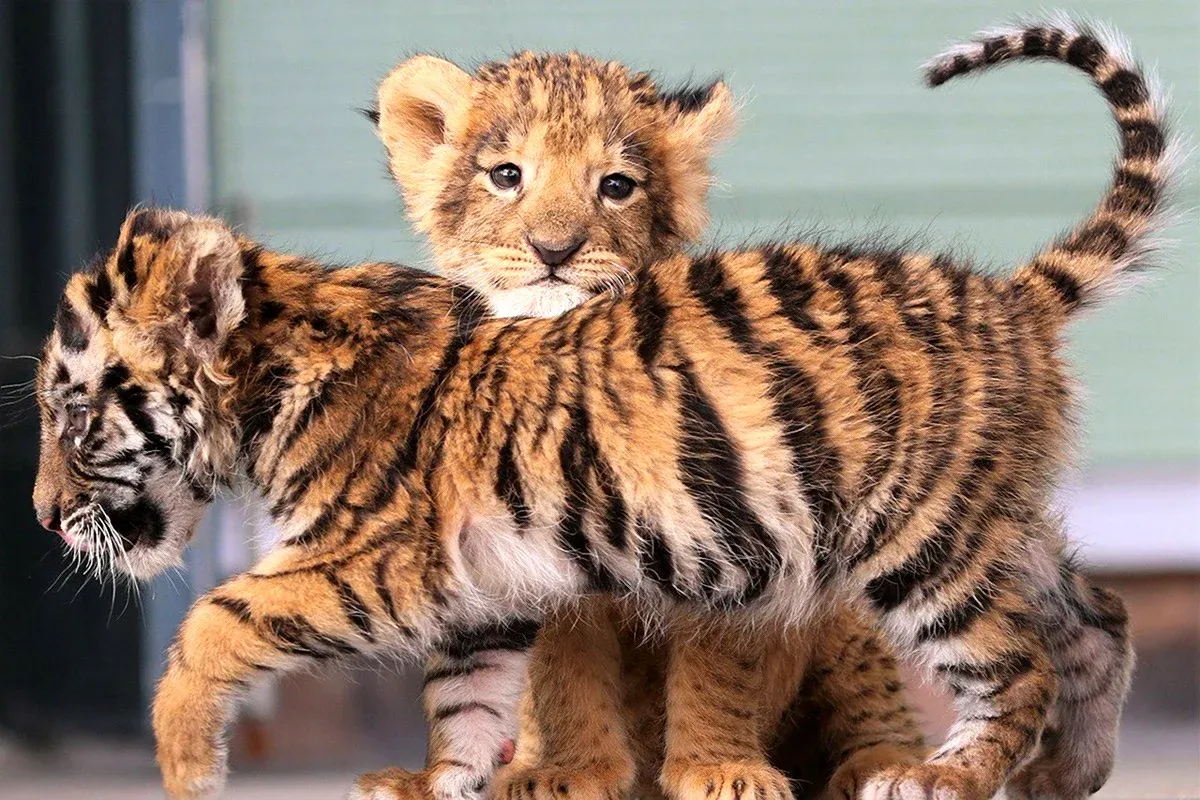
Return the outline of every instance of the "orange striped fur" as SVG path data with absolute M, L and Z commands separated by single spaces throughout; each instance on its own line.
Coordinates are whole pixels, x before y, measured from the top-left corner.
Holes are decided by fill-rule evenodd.
M 33 497 L 37 513 L 98 567 L 143 576 L 177 560 L 216 484 L 243 474 L 264 495 L 283 538 L 262 562 L 199 599 L 182 626 L 152 710 L 159 764 L 171 797 L 199 797 L 218 791 L 224 775 L 223 735 L 236 699 L 255 676 L 360 653 L 484 655 L 497 677 L 473 708 L 486 743 L 499 748 L 522 692 L 503 659 L 527 646 L 544 614 L 592 592 L 616 592 L 647 616 L 717 612 L 748 627 L 767 620 L 812 623 L 829 604 L 850 600 L 877 616 L 892 643 L 916 654 L 955 691 L 959 717 L 946 743 L 924 763 L 892 766 L 866 778 L 861 797 L 987 797 L 1006 781 L 1017 796 L 1083 797 L 1107 777 L 1131 660 L 1121 601 L 1087 583 L 1069 560 L 1048 498 L 1071 441 L 1071 393 L 1060 351 L 1064 326 L 1102 290 L 1143 265 L 1144 243 L 1161 213 L 1170 176 L 1162 103 L 1123 52 L 1087 30 L 1035 26 L 991 36 L 932 65 L 934 81 L 1021 54 L 1067 60 L 1097 79 L 1120 121 L 1123 149 L 1113 186 L 1095 214 L 1008 279 L 980 275 L 949 258 L 860 247 L 794 243 L 662 260 L 640 267 L 628 292 L 597 297 L 554 319 L 488 320 L 482 297 L 459 285 L 396 265 L 368 264 L 335 270 L 240 239 L 216 220 L 149 208 L 129 215 L 114 253 L 70 279 L 38 372 L 43 448 Z M 444 765 L 435 794 L 476 797 L 490 776 Z
M 553 316 L 602 291 L 621 291 L 639 266 L 678 252 L 708 218 L 703 193 L 711 181 L 706 156 L 734 122 L 729 92 L 720 82 L 661 93 L 647 75 L 575 54 L 519 54 L 504 62 L 485 64 L 472 76 L 440 59 L 419 55 L 398 66 L 380 86 L 374 118 L 389 155 L 389 164 L 419 227 L 429 233 L 440 271 L 474 285 L 498 316 Z M 762 627 L 751 637 L 721 625 L 685 620 L 681 631 L 668 622 L 666 647 L 644 643 L 652 634 L 627 607 L 596 599 L 592 608 L 550 616 L 530 655 L 532 680 L 514 764 L 502 773 L 493 793 L 508 798 L 601 798 L 625 795 L 636 782 L 636 796 L 707 797 L 710 783 L 718 796 L 791 797 L 788 778 L 768 764 L 766 746 L 777 738 L 770 723 L 796 703 L 813 645 L 778 628 Z M 853 781 L 854 763 L 879 762 L 884 751 L 898 764 L 920 760 L 926 753 L 900 691 L 885 690 L 900 681 L 894 667 L 869 670 L 878 691 L 863 691 L 845 712 L 873 730 L 875 745 L 856 750 L 834 786 Z M 434 739 L 452 751 L 476 734 L 470 710 L 431 718 Z M 359 792 L 377 797 L 403 797 L 413 779 L 405 773 L 389 770 L 359 777 Z M 426 681 L 426 707 L 446 705 L 437 696 L 447 690 L 464 699 L 476 674 L 468 663 L 454 670 L 454 682 Z M 823 736 L 815 729 L 794 734 L 789 747 L 831 754 L 860 739 Z M 890 651 L 849 609 L 841 609 L 829 626 L 861 630 L 872 638 L 884 666 Z M 857 661 L 830 672 L 828 683 L 860 687 L 865 673 Z M 825 788 L 819 774 L 795 774 L 796 784 L 806 796 Z M 636 722 L 666 714 L 666 728 L 635 732 Z M 448 757 L 436 747 L 427 756 L 432 772 Z M 492 172 L 507 168 L 512 186 L 497 187 Z M 776 673 L 779 683 L 763 688 L 763 675 Z M 880 735 L 879 719 L 891 720 L 889 735 Z M 727 687 L 723 703 L 710 698 L 720 686 Z M 655 693 L 633 683 L 640 680 L 658 687 Z M 613 199 L 613 183 L 629 195 Z M 555 246 L 578 243 L 573 253 Z

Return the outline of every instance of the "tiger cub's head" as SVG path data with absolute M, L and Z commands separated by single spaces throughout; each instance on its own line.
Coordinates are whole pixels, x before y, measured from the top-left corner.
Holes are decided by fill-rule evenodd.
M 218 476 L 230 471 L 237 447 L 234 429 L 222 427 L 220 409 L 232 378 L 220 368 L 227 341 L 245 316 L 241 283 L 245 276 L 239 243 L 219 221 L 173 211 L 146 209 L 128 215 L 113 252 L 70 278 L 61 298 L 53 331 L 44 346 L 36 380 L 41 426 L 40 458 L 32 502 L 39 522 L 65 540 L 78 564 L 101 576 L 124 573 L 142 579 L 177 563 L 211 496 Z
M 377 98 L 378 131 L 415 226 L 428 236 L 441 271 L 482 291 L 498 316 L 554 316 L 598 293 L 623 287 L 638 266 L 669 254 L 699 236 L 707 222 L 705 195 L 710 184 L 709 155 L 734 127 L 735 111 L 731 93 L 722 81 L 671 92 L 660 92 L 649 75 L 577 54 L 539 54 L 523 52 L 506 61 L 483 64 L 472 75 L 446 60 L 424 55 L 402 62 L 380 85 Z

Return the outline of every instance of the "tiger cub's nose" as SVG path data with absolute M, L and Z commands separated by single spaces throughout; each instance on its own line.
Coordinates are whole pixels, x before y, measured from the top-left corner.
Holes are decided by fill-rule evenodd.
M 55 503 L 48 508 L 42 508 L 34 509 L 43 528 L 50 532 L 61 533 L 61 510 L 59 504 Z

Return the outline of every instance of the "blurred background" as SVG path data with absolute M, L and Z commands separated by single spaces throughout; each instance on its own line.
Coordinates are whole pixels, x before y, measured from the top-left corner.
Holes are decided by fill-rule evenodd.
M 28 501 L 36 465 L 37 416 L 27 383 L 66 275 L 112 241 L 128 207 L 150 202 L 218 212 L 272 245 L 348 261 L 370 258 L 429 264 L 389 182 L 372 128 L 355 110 L 371 104 L 375 84 L 398 60 L 417 52 L 436 52 L 467 66 L 521 49 L 580 50 L 653 70 L 666 80 L 724 75 L 745 101 L 742 131 L 715 163 L 713 244 L 784 233 L 817 222 L 849 235 L 883 230 L 922 236 L 997 265 L 1013 264 L 1090 208 L 1106 184 L 1116 141 L 1104 102 L 1080 77 L 1062 66 L 1023 66 L 932 93 L 921 87 L 916 67 L 949 41 L 1041 5 L 1016 2 L 713 2 L 658 4 L 620 0 L 600 4 L 282 0 L 0 0 L 0 428 L 0 503 L 10 519 L 0 537 L 0 798 L 158 797 L 144 710 L 168 641 L 190 598 L 254 558 L 245 543 L 254 512 L 229 501 L 213 508 L 186 570 L 144 590 L 140 598 L 67 575 L 59 541 L 37 527 Z M 1063 495 L 1072 534 L 1097 577 L 1123 594 L 1131 608 L 1140 663 L 1123 730 L 1121 763 L 1102 798 L 1200 797 L 1200 230 L 1195 216 L 1171 232 L 1178 241 L 1169 272 L 1074 328 L 1071 347 L 1086 399 L 1079 469 Z M 256 693 L 233 737 L 232 797 L 341 797 L 352 773 L 389 764 L 420 765 L 424 743 L 414 672 L 377 667 L 300 675 Z M 1115 23 L 1172 88 L 1178 126 L 1195 141 L 1200 128 L 1200 6 L 1193 0 L 1079 0 L 1068 9 Z M 946 722 L 945 700 L 913 681 L 934 736 Z M 1194 167 L 1180 204 L 1194 210 L 1200 199 Z

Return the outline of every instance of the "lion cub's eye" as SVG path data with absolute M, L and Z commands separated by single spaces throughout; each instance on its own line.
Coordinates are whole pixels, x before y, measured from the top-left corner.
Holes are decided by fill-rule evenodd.
M 599 188 L 600 194 L 607 199 L 618 201 L 626 199 L 630 196 L 637 185 L 633 179 L 623 174 L 613 173 L 602 178 Z
M 73 403 L 66 408 L 66 419 L 67 423 L 64 435 L 69 439 L 73 440 L 86 434 L 90 419 L 90 409 L 88 405 L 83 403 Z
M 522 173 L 520 169 L 517 165 L 510 163 L 503 163 L 491 169 L 489 173 L 489 177 L 494 186 L 502 190 L 507 190 L 517 187 L 521 182 Z

